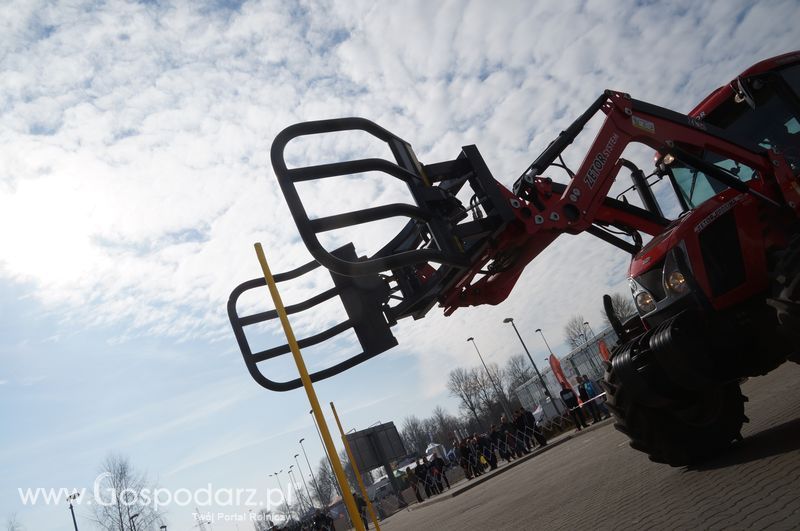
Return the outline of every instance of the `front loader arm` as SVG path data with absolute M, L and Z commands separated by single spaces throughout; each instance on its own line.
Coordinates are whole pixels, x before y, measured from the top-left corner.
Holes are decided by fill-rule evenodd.
M 681 146 L 712 150 L 748 165 L 763 175 L 777 169 L 785 173 L 789 170 L 776 163 L 773 155 L 760 148 L 740 145 L 720 129 L 684 115 L 632 99 L 627 94 L 607 91 L 597 109 L 606 114 L 606 118 L 580 167 L 568 184 L 562 185 L 539 176 L 543 163 L 535 163 L 515 182 L 514 189 L 520 201 L 515 222 L 509 224 L 492 249 L 467 271 L 459 282 L 440 300 L 446 315 L 452 314 L 458 307 L 500 303 L 508 296 L 526 265 L 563 233 L 574 234 L 586 231 L 605 239 L 614 237 L 602 232 L 602 226 L 612 226 L 632 234 L 639 232 L 653 236 L 662 232 L 667 224 L 666 220 L 646 210 L 609 198 L 608 193 L 623 165 L 621 157 L 624 150 L 632 142 L 642 143 L 664 154 L 670 153 L 678 158 L 685 153 Z M 770 202 L 774 201 L 733 178 L 720 175 L 731 186 L 744 188 Z M 504 265 L 478 278 L 481 270 L 499 256 Z M 635 254 L 639 246 L 618 242 L 619 246 Z M 559 152 L 548 154 L 548 165 L 554 161 Z M 560 149 L 569 144 L 562 141 Z
M 430 165 L 420 164 L 409 143 L 366 119 L 350 118 L 296 124 L 282 131 L 273 143 L 271 155 L 273 167 L 298 231 L 315 262 L 329 269 L 348 318 L 338 325 L 299 341 L 309 345 L 332 339 L 343 330 L 353 329 L 363 351 L 333 367 L 312 373 L 312 380 L 324 379 L 375 356 L 397 344 L 389 329 L 402 317 L 421 318 L 437 303 L 448 316 L 460 307 L 499 303 L 507 298 L 527 264 L 564 233 L 577 234 L 586 231 L 635 255 L 642 245 L 641 233 L 653 236 L 661 233 L 669 222 L 658 213 L 607 197 L 621 168 L 632 165 L 621 157 L 629 143 L 637 142 L 676 158 L 689 157 L 689 151 L 708 149 L 735 159 L 764 175 L 772 170 L 785 196 L 792 191 L 793 176 L 779 156 L 756 147 L 739 145 L 721 130 L 690 117 L 632 99 L 626 94 L 606 90 L 583 115 L 558 136 L 508 190 L 493 177 L 475 146 L 465 146 L 456 159 Z M 306 212 L 296 183 L 374 171 L 404 182 L 415 204 L 395 203 L 313 219 Z M 284 156 L 286 145 L 299 136 L 359 129 L 388 144 L 395 160 L 367 159 L 289 169 Z M 407 218 L 406 226 L 370 257 L 361 255 L 352 246 L 328 251 L 321 242 L 318 234 L 393 217 Z M 246 364 L 253 374 L 261 374 L 257 364 L 288 351 L 287 344 L 253 354 L 243 327 L 275 318 L 274 311 L 239 317 L 237 296 L 264 283 L 249 281 L 235 289 L 227 308 Z M 543 176 L 599 110 L 607 116 L 578 170 L 565 185 Z M 722 171 L 712 168 L 711 176 L 736 189 L 742 188 L 765 200 L 776 202 Z M 256 381 L 274 391 L 299 388 L 299 381 L 276 382 L 263 376 Z M 296 305 L 298 312 L 314 306 L 319 296 Z M 467 206 L 455 196 L 466 189 L 473 194 Z M 632 243 L 606 230 L 609 226 L 630 236 Z M 633 186 L 647 187 L 642 174 Z M 789 205 L 800 207 L 800 196 Z

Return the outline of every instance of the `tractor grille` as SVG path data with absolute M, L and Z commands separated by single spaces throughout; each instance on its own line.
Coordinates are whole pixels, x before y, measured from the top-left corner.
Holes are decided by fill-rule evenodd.
M 636 281 L 644 288 L 658 301 L 663 300 L 666 296 L 663 285 L 662 278 L 663 261 L 662 261 L 655 264 L 652 269 L 636 277 Z
M 713 296 L 718 296 L 742 284 L 745 280 L 745 268 L 733 209 L 721 216 L 705 229 L 700 232 L 699 239 L 703 259 L 712 293 Z

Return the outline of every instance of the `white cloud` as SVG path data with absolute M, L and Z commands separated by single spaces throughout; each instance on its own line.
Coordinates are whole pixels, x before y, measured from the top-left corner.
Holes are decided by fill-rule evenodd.
M 184 2 L 170 7 L 118 2 L 76 5 L 19 3 L 4 9 L 2 98 L 0 190 L 0 274 L 15 281 L 34 281 L 36 297 L 51 308 L 60 308 L 79 326 L 124 322 L 132 333 L 215 339 L 229 336 L 223 306 L 231 287 L 259 274 L 251 243 L 264 241 L 278 271 L 294 267 L 306 259 L 267 161 L 270 142 L 281 128 L 297 121 L 355 114 L 373 119 L 413 143 L 425 163 L 452 158 L 464 144 L 477 143 L 498 179 L 508 186 L 544 145 L 605 88 L 625 90 L 640 98 L 684 111 L 751 63 L 795 47 L 796 2 L 633 3 L 629 2 L 552 3 L 418 2 L 376 6 L 371 2 L 302 2 L 293 9 L 283 2 L 245 2 L 239 10 L 215 11 Z M 543 327 L 558 344 L 562 323 L 573 312 L 599 319 L 599 295 L 621 286 L 626 260 L 618 251 L 583 238 L 563 237 L 529 267 L 510 299 L 500 307 L 458 311 L 450 320 L 437 316 L 398 327 L 404 351 L 419 353 L 423 370 L 442 371 L 462 357 L 466 332 L 492 340 L 506 334 L 497 318 L 514 314 L 523 329 Z M 326 193 L 322 186 L 308 194 L 320 207 L 376 200 L 372 197 Z M 353 149 L 357 143 L 332 141 L 322 145 L 322 152 L 298 152 L 324 159 L 334 148 Z M 588 139 L 582 138 L 572 156 L 575 164 Z M 512 354 L 509 346 L 496 359 Z

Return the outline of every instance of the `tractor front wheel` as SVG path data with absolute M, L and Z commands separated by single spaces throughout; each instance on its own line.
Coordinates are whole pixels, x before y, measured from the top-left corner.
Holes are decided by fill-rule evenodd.
M 718 454 L 726 449 L 737 439 L 741 439 L 740 428 L 747 419 L 744 413 L 744 397 L 737 382 L 722 384 L 688 396 L 677 405 L 660 407 L 649 406 L 637 402 L 631 392 L 620 379 L 612 364 L 608 362 L 604 384 L 607 394 L 607 404 L 615 416 L 615 428 L 629 437 L 631 447 L 647 454 L 652 461 L 677 467 L 695 464 Z

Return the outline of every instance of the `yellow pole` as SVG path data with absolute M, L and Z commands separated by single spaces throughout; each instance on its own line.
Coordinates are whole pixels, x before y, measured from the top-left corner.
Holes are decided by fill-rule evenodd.
M 343 443 L 350 463 L 356 478 L 363 497 L 366 502 L 370 517 L 377 531 L 380 531 L 380 527 L 374 509 L 362 480 L 360 473 L 346 437 L 344 431 L 333 402 L 329 402 L 335 419 L 340 432 Z
M 343 494 L 344 502 L 354 527 L 358 531 L 365 531 L 365 527 L 357 510 L 353 496 L 347 484 L 345 473 L 337 453 L 314 389 L 292 329 L 275 281 L 268 266 L 263 249 L 260 243 L 256 243 L 255 248 L 263 273 L 289 345 L 301 379 L 323 439 L 324 444 Z

